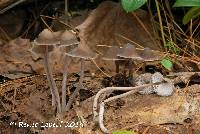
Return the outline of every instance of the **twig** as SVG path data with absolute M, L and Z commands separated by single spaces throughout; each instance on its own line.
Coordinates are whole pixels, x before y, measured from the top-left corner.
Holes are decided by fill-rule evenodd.
M 118 34 L 116 33 L 115 35 L 127 40 L 128 41 L 129 41 L 134 44 L 138 46 L 138 47 L 143 49 L 144 47 L 136 42 L 120 34 Z
M 150 126 L 146 127 L 145 129 L 142 133 L 142 134 L 146 134 L 150 128 Z
M 145 26 L 141 19 L 133 12 L 132 13 L 132 14 L 136 19 L 145 31 L 149 36 L 155 45 L 156 44 L 157 44 L 154 39 L 150 32 L 149 31 Z M 162 47 L 161 45 L 160 47 Z
M 107 133 L 109 133 L 109 130 L 104 126 L 103 121 L 104 111 L 105 111 L 104 107 L 105 103 L 103 101 L 100 105 L 99 118 L 99 125 L 102 131 L 102 132 Z
M 161 16 L 160 11 L 159 5 L 157 0 L 155 0 L 157 11 L 159 20 L 161 33 L 163 44 L 166 44 L 166 41 L 165 40 L 163 27 L 162 20 Z
M 0 14 L 2 14 L 8 10 L 21 3 L 27 0 L 20 0 L 18 1 L 17 1 L 14 3 L 1 10 L 0 9 Z
M 115 87 L 116 89 L 114 90 L 125 90 L 123 89 L 129 90 L 127 89 L 132 90 L 125 93 L 112 97 L 109 98 L 105 100 L 100 104 L 99 115 L 98 119 L 99 125 L 101 129 L 104 133 L 109 133 L 108 129 L 104 126 L 103 122 L 103 118 L 105 109 L 104 107 L 105 103 L 107 103 L 114 100 L 124 97 L 128 96 L 129 95 L 133 94 L 141 90 L 146 87 L 156 85 L 162 84 L 164 82 L 159 82 L 155 83 L 147 84 L 141 86 L 131 87 Z M 114 87 L 110 87 L 108 88 L 109 91 L 109 88 L 111 88 L 113 90 Z M 97 95 L 99 93 L 98 91 Z M 93 107 L 94 109 L 94 104 Z M 105 87 L 104 89 L 106 89 Z M 96 99 L 96 96 L 95 97 Z
M 97 121 L 98 114 L 97 110 L 98 100 L 101 94 L 103 94 L 105 92 L 109 92 L 117 90 L 120 91 L 126 91 L 133 90 L 135 91 L 136 89 L 136 92 L 141 90 L 146 87 L 156 85 L 163 83 L 164 82 L 160 82 L 156 83 L 146 84 L 145 85 L 133 87 L 107 87 L 100 90 L 96 95 L 94 99 L 93 106 L 94 121 Z
M 111 76 L 104 72 L 97 64 L 92 58 L 91 60 L 94 64 L 105 76 L 110 77 L 111 77 Z

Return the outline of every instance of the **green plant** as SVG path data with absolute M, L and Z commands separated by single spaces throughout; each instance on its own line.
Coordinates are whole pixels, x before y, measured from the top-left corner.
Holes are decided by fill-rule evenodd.
M 173 6 L 174 7 L 193 7 L 189 9 L 189 10 L 185 15 L 182 21 L 184 23 L 182 24 L 187 24 L 190 20 L 196 18 L 200 16 L 200 0 L 177 0 Z
M 172 61 L 170 61 L 172 60 L 168 58 L 164 58 L 160 63 L 162 63 L 160 64 L 166 68 L 166 69 L 171 70 L 173 65 Z
M 117 131 L 113 131 L 112 134 L 136 134 L 136 133 L 132 131 L 120 130 L 115 130 Z
M 121 3 L 123 8 L 126 12 L 130 12 L 135 10 L 139 8 L 146 3 L 147 0 L 122 0 Z
M 199 132 L 194 133 L 196 134 L 200 134 L 200 130 Z
M 168 41 L 165 45 L 164 43 L 164 48 L 165 48 L 174 53 L 178 55 L 180 54 L 180 49 L 177 47 L 175 45 L 172 41 Z

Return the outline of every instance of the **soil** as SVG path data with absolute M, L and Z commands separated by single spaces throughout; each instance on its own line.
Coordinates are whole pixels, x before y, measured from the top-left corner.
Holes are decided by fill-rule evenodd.
M 55 117 L 55 113 L 56 109 L 51 106 L 51 97 L 49 88 L 46 80 L 46 76 L 42 75 L 35 75 L 17 79 L 13 80 L 9 80 L 0 85 L 0 97 L 1 101 L 0 108 L 0 133 L 3 134 L 16 133 L 14 134 L 29 133 L 48 133 L 59 132 L 60 134 L 68 132 L 69 133 L 77 133 L 82 134 L 87 133 L 89 134 L 102 133 L 96 125 L 94 124 L 92 116 L 92 105 L 94 96 L 100 89 L 104 87 L 102 83 L 103 78 L 100 76 L 93 77 L 87 73 L 84 79 L 84 84 L 87 88 L 80 91 L 80 103 L 74 105 L 72 109 L 67 113 L 63 116 L 63 122 L 76 122 L 80 121 L 79 118 L 81 115 L 87 123 L 83 123 L 85 127 L 71 128 L 73 129 L 63 127 L 53 128 L 48 127 L 44 129 L 44 123 L 50 122 L 52 123 L 59 124 L 60 120 Z M 152 134 L 150 133 L 159 134 L 193 134 L 200 130 L 200 126 L 198 121 L 193 120 L 193 117 L 187 118 L 182 122 L 176 122 L 176 117 L 170 122 L 155 124 L 154 125 L 150 122 L 140 122 L 139 118 L 135 118 L 136 113 L 139 112 L 152 110 L 152 107 L 160 106 L 161 108 L 163 103 L 160 100 L 166 101 L 174 98 L 167 98 L 159 97 L 153 94 L 151 95 L 144 95 L 136 94 L 130 96 L 126 98 L 119 99 L 110 103 L 106 106 L 105 123 L 107 127 L 111 130 L 117 130 L 122 129 L 131 130 L 139 133 L 140 134 Z M 78 74 L 71 74 L 68 80 L 69 81 L 68 86 L 71 93 L 75 89 L 73 85 L 76 85 L 77 81 L 79 78 Z M 191 97 L 191 89 L 195 90 L 195 94 L 198 95 L 199 85 L 193 85 L 193 88 L 188 87 L 189 93 Z M 56 83 L 60 89 L 62 80 L 61 76 L 56 76 Z M 182 96 L 187 93 L 183 92 L 179 92 L 179 96 Z M 34 123 L 38 123 L 37 127 L 33 127 Z M 140 116 L 145 118 L 145 114 Z M 159 108 L 153 108 L 154 110 Z M 21 126 L 23 121 L 23 127 Z M 27 126 L 28 123 L 31 126 Z M 178 99 L 175 94 L 174 96 Z M 16 123 L 15 125 L 11 123 Z
M 105 77 L 91 61 L 85 63 L 85 75 L 83 83 L 85 88 L 80 90 L 80 92 L 69 112 L 66 112 L 56 117 L 56 108 L 52 106 L 52 97 L 44 71 L 42 58 L 35 58 L 30 54 L 31 42 L 30 40 L 19 38 L 15 39 L 24 30 L 23 24 L 25 20 L 18 19 L 25 13 L 20 11 L 18 15 L 14 15 L 16 20 L 12 22 L 19 24 L 18 29 L 14 30 L 17 33 L 11 32 L 13 39 L 9 43 L 5 42 L 9 39 L 0 41 L 0 130 L 0 134 L 92 134 L 102 134 L 102 132 L 97 124 L 93 120 L 93 113 L 92 109 L 94 98 L 98 91 L 105 87 L 132 86 L 134 78 L 130 77 L 126 77 L 120 73 L 116 74 L 114 69 L 115 65 L 113 61 L 103 61 L 101 58 L 96 60 L 97 65 L 105 72 L 113 77 Z M 171 96 L 165 97 L 161 97 L 155 94 L 143 95 L 136 93 L 123 98 L 118 99 L 105 105 L 104 124 L 110 131 L 123 130 L 133 131 L 139 134 L 200 134 L 200 75 L 194 75 L 188 83 L 180 83 L 174 86 L 177 88 Z M 106 2 L 97 9 L 92 12 L 85 11 L 79 16 L 71 20 L 70 24 L 74 25 L 79 31 L 79 36 L 82 42 L 87 44 L 94 50 L 98 50 L 106 53 L 107 46 L 102 48 L 97 45 L 117 45 L 118 40 L 122 44 L 129 42 L 120 36 L 115 37 L 115 33 L 119 34 L 123 33 L 123 35 L 137 41 L 146 47 L 149 47 L 156 50 L 160 50 L 160 46 L 157 42 L 157 38 L 152 40 L 131 13 L 127 14 L 122 13 L 124 12 L 118 4 L 110 2 Z M 61 90 L 63 67 L 63 53 L 59 50 L 53 52 L 50 57 L 56 83 L 58 87 L 60 96 L 61 96 Z M 69 97 L 75 90 L 79 80 L 80 62 L 74 62 L 69 65 L 69 72 L 67 87 L 67 102 Z M 139 62 L 135 68 L 137 71 L 137 75 L 144 71 L 153 73 L 157 71 L 161 72 L 165 75 L 169 73 L 168 71 L 159 65 L 149 65 L 143 70 Z M 147 13 L 139 9 L 136 13 L 150 32 L 153 32 Z M 106 94 L 100 97 L 100 104 L 106 98 L 125 93 L 121 91 L 116 91 Z M 4 24 L 13 31 L 13 27 L 7 26 L 6 18 L 10 19 L 14 14 L 5 15 L 5 21 L 1 19 L 0 23 Z M 181 64 L 185 65 L 181 71 L 189 71 L 184 68 L 191 67 L 182 60 Z M 37 31 L 31 39 L 35 39 L 36 36 L 42 29 L 34 26 Z M 54 28 L 59 31 L 60 26 L 56 25 Z M 0 39 L 5 37 L 0 35 Z M 196 70 L 200 69 L 199 65 Z M 146 45 L 145 41 L 148 41 Z M 175 68 L 173 71 L 177 71 Z

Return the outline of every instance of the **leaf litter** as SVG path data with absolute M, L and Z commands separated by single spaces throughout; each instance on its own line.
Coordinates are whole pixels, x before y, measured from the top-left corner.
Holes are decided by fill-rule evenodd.
M 74 104 L 72 109 L 61 118 L 66 122 L 69 121 L 80 121 L 79 117 L 82 117 L 85 121 L 84 128 L 43 128 L 39 127 L 35 128 L 22 128 L 15 126 L 10 126 L 10 122 L 16 122 L 23 121 L 27 123 L 40 122 L 55 122 L 59 124 L 60 120 L 55 118 L 56 108 L 51 106 L 51 98 L 50 91 L 48 87 L 45 75 L 35 75 L 27 77 L 15 79 L 1 84 L 0 91 L 0 97 L 1 101 L 0 108 L 1 113 L 0 120 L 1 118 L 0 126 L 5 129 L 1 130 L 1 133 L 9 133 L 13 132 L 18 133 L 29 133 L 33 132 L 46 133 L 64 132 L 73 133 L 101 133 L 100 129 L 94 124 L 92 116 L 92 107 L 94 96 L 100 89 L 105 88 L 102 84 L 103 76 L 96 70 L 95 75 L 87 74 L 88 76 L 84 78 L 83 83 L 87 88 L 81 90 L 91 94 L 91 96 L 84 97 L 80 91 L 80 96 L 83 98 L 79 105 Z M 191 133 L 196 132 L 200 129 L 199 112 L 199 85 L 192 85 L 183 89 L 176 87 L 178 89 L 174 91 L 172 95 L 168 97 L 159 97 L 155 94 L 145 95 L 135 94 L 121 99 L 124 103 L 117 110 L 114 106 L 118 100 L 111 102 L 110 101 L 106 107 L 105 122 L 106 127 L 110 130 L 123 129 L 130 129 L 141 133 L 146 130 L 149 133 Z M 125 16 L 122 12 L 120 7 L 114 3 L 105 2 L 89 15 L 85 22 L 77 27 L 80 31 L 78 35 L 82 40 L 81 41 L 88 45 L 93 51 L 97 50 L 101 53 L 101 49 L 105 50 L 105 48 L 99 48 L 98 45 L 105 44 L 117 45 L 117 40 L 121 40 L 119 44 L 126 44 L 127 40 L 115 35 L 121 33 L 126 33 L 122 36 L 127 37 L 139 43 L 145 39 L 149 39 L 148 35 L 143 30 L 130 14 Z M 2 67 L 0 70 L 1 74 L 7 74 L 15 72 L 35 73 L 44 74 L 40 58 L 36 59 L 33 58 L 28 50 L 31 48 L 31 44 L 29 40 L 22 39 L 18 38 L 5 45 L 3 45 L 0 54 Z M 63 54 L 58 50 L 54 50 L 51 55 L 54 73 L 58 74 L 62 73 L 62 66 Z M 72 93 L 75 89 L 73 85 L 79 80 L 75 75 L 70 75 L 68 79 L 70 83 L 67 86 Z M 188 74 L 185 78 L 183 73 L 180 77 L 173 74 L 177 81 L 187 83 L 194 74 Z M 140 11 L 136 12 L 147 25 L 150 24 L 146 16 L 146 12 Z M 59 90 L 61 87 L 61 76 L 56 75 L 55 80 Z M 159 46 L 151 45 L 156 41 L 150 41 L 148 46 L 154 47 L 153 50 L 160 50 Z M 141 34 L 138 39 L 128 35 L 132 30 L 135 35 Z M 76 66 L 68 72 L 76 72 L 80 69 L 76 62 Z M 107 16 L 102 19 L 95 17 L 98 15 Z M 134 28 L 128 26 L 129 22 L 132 24 L 136 24 Z M 104 66 L 112 69 L 114 68 L 114 64 L 111 66 Z M 116 20 L 119 16 L 125 19 Z M 87 66 L 86 70 L 90 70 L 90 65 Z M 114 14 L 120 15 L 116 17 Z M 95 26 L 98 28 L 94 30 Z M 110 73 L 114 73 L 112 70 Z M 113 82 L 115 80 L 111 78 Z M 102 100 L 104 97 L 100 97 Z M 97 61 L 100 66 L 101 64 Z

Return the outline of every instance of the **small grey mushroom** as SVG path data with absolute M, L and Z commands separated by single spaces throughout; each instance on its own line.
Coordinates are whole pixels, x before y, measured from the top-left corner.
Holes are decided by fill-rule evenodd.
M 70 46 L 76 44 L 80 43 L 79 42 L 77 37 L 76 34 L 71 31 L 66 30 L 61 34 L 60 38 L 60 42 L 61 46 Z
M 71 57 L 80 58 L 84 60 L 95 59 L 97 56 L 97 54 L 90 49 L 87 45 L 79 44 L 78 47 L 75 48 L 71 51 L 65 54 Z
M 121 60 L 121 59 L 118 55 L 120 51 L 120 48 L 116 46 L 113 46 L 109 48 L 108 49 L 104 55 L 103 55 L 102 59 L 105 60 Z
M 121 50 L 121 52 L 117 55 L 120 57 L 131 59 L 136 60 L 143 60 L 136 50 L 135 46 L 130 44 L 131 43 L 128 43 L 125 45 L 124 46 Z
M 33 45 L 31 49 L 32 52 L 37 54 L 41 57 L 43 58 L 44 56 L 44 54 L 46 51 L 49 52 L 53 51 L 53 49 L 55 46 L 56 45 L 60 43 L 60 42 L 50 30 L 46 29 L 45 29 L 37 36 L 39 37 L 35 39 L 32 44 Z
M 60 39 L 60 43 L 61 43 L 59 47 L 62 52 L 66 53 L 71 50 L 71 49 L 75 47 L 75 45 L 79 44 L 79 42 L 75 34 L 70 31 L 66 30 L 61 34 Z M 71 61 L 71 59 L 66 56 L 68 55 L 64 55 L 64 65 L 62 86 L 62 101 L 61 108 L 62 112 L 65 112 L 66 106 L 66 91 L 67 81 L 68 69 L 68 65 Z
M 109 48 L 106 52 L 102 58 L 104 60 L 110 60 L 115 61 L 116 71 L 116 73 L 119 73 L 119 69 L 120 65 L 125 65 L 125 59 L 121 57 L 118 56 L 119 52 L 120 52 L 120 48 L 117 46 L 113 46 Z
M 140 60 L 138 61 L 143 60 L 140 56 L 136 50 L 135 46 L 130 44 L 131 43 L 127 43 L 120 51 L 120 54 L 119 52 L 118 56 L 126 59 L 125 62 L 119 63 L 122 61 L 120 61 L 115 65 L 120 64 L 124 64 L 126 69 L 126 67 L 127 67 L 129 71 L 129 76 L 132 76 L 133 72 L 133 69 L 135 65 L 134 60 L 137 60 L 135 61 Z M 125 70 L 124 73 L 126 72 Z
M 50 30 L 46 29 L 44 29 L 38 36 L 38 38 L 34 40 L 32 49 L 30 50 L 34 53 L 37 54 L 42 58 L 43 58 L 44 69 L 45 69 L 47 75 L 47 79 L 51 90 L 52 98 L 52 105 L 57 107 L 57 112 L 59 113 L 61 112 L 61 108 L 60 99 L 57 87 L 55 82 L 53 78 L 51 67 L 49 63 L 49 52 L 53 51 L 54 46 L 60 42 L 55 38 L 55 36 Z
M 139 52 L 141 53 L 139 54 L 141 58 L 145 61 L 154 61 L 159 60 L 158 54 L 157 56 L 156 53 L 151 50 L 150 48 L 146 47 L 147 48 L 143 48 L 145 49 Z
M 88 46 L 83 44 L 79 44 L 78 47 L 75 48 L 71 51 L 65 54 L 71 57 L 78 58 L 82 59 L 81 60 L 81 69 L 80 74 L 79 85 L 74 92 L 70 97 L 66 107 L 65 111 L 69 111 L 70 108 L 75 98 L 79 92 L 82 87 L 83 89 L 83 85 L 84 71 L 84 60 L 92 60 L 96 58 L 97 58 L 97 54 L 92 51 Z

